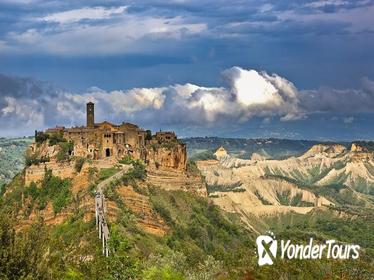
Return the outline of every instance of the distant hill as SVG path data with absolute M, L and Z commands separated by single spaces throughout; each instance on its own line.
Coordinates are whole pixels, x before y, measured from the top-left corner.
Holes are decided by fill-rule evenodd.
M 187 144 L 188 156 L 194 158 L 203 156 L 207 157 L 208 153 L 207 152 L 213 153 L 218 148 L 222 146 L 233 156 L 244 159 L 249 159 L 253 153 L 256 153 L 267 158 L 280 159 L 291 156 L 301 155 L 313 146 L 322 142 L 321 141 L 299 140 L 278 139 L 274 138 L 260 139 L 225 138 L 214 137 L 197 137 L 193 138 L 186 138 L 182 141 Z M 343 146 L 349 146 L 349 143 L 340 142 Z
M 24 159 L 23 154 L 28 145 L 30 145 L 33 141 L 33 137 L 27 137 L 23 138 L 10 139 L 6 138 L 0 138 L 0 186 L 5 183 L 9 182 L 24 166 Z

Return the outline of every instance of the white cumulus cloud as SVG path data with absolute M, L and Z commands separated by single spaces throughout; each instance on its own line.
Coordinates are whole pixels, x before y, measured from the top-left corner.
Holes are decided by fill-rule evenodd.
M 222 72 L 228 87 L 205 87 L 188 83 L 183 85 L 179 84 L 157 88 L 136 88 L 128 90 L 121 90 L 107 91 L 95 88 L 83 94 L 64 94 L 58 103 L 76 103 L 70 108 L 74 111 L 66 113 L 69 106 L 63 106 L 65 115 L 74 115 L 75 108 L 83 105 L 89 100 L 96 103 L 99 111 L 104 115 L 108 115 L 108 111 L 114 119 L 130 118 L 148 122 L 154 121 L 154 116 L 158 116 L 157 120 L 162 123 L 189 123 L 202 124 L 213 123 L 217 121 L 246 121 L 255 116 L 268 117 L 279 117 L 283 120 L 291 120 L 301 118 L 305 115 L 298 107 L 299 93 L 292 83 L 277 75 L 269 75 L 264 72 L 258 72 L 254 70 L 246 70 L 238 67 L 234 67 Z

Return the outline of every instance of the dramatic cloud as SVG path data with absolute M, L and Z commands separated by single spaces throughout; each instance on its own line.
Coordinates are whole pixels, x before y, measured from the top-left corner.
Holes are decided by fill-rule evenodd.
M 220 71 L 234 65 L 239 65 L 244 68 L 254 67 L 273 71 L 291 77 L 301 88 L 317 88 L 321 85 L 329 85 L 335 88 L 344 88 L 356 86 L 354 82 L 364 76 L 373 77 L 374 47 L 374 0 L 305 0 L 301 1 L 281 0 L 277 1 L 265 0 L 216 0 L 164 1 L 136 0 L 124 1 L 116 0 L 104 1 L 6 0 L 0 1 L 0 72 L 30 75 L 81 90 L 95 84 L 103 88 L 153 87 L 170 84 L 190 82 L 196 84 L 222 85 L 217 78 Z
M 161 50 L 166 48 L 168 44 L 165 40 L 177 41 L 189 36 L 203 32 L 207 27 L 204 22 L 194 22 L 178 15 L 174 16 L 155 15 L 132 13 L 127 12 L 129 6 L 108 7 L 96 6 L 94 7 L 85 7 L 52 13 L 40 17 L 40 15 L 28 16 L 27 21 L 22 24 L 23 28 L 10 28 L 0 40 L 0 53 L 36 54 L 45 53 L 57 55 L 98 55 L 140 53 L 147 53 Z
M 74 93 L 54 89 L 47 83 L 36 82 L 32 79 L 0 76 L 0 129 L 5 130 L 18 129 L 29 133 L 34 130 L 57 125 L 81 125 L 85 123 L 85 102 L 92 101 L 96 103 L 96 111 L 97 121 L 108 120 L 114 122 L 130 121 L 144 125 L 173 126 L 182 127 L 192 125 L 200 127 L 210 127 L 218 125 L 243 124 L 249 122 L 254 118 L 262 118 L 264 123 L 269 123 L 273 119 L 284 121 L 302 120 L 315 113 L 346 113 L 344 124 L 351 124 L 355 119 L 354 114 L 365 113 L 374 113 L 374 100 L 373 81 L 367 78 L 363 79 L 363 89 L 347 90 L 340 90 L 324 88 L 318 90 L 298 91 L 294 85 L 286 79 L 275 74 L 270 75 L 265 72 L 234 67 L 223 71 L 222 76 L 227 85 L 226 87 L 205 87 L 187 83 L 155 88 L 135 88 L 128 90 L 121 90 L 107 91 L 94 87 L 83 93 Z
M 283 120 L 291 120 L 303 117 L 303 112 L 298 109 L 298 98 L 299 94 L 293 84 L 281 77 L 258 72 L 254 70 L 246 70 L 236 67 L 223 71 L 223 78 L 229 83 L 227 88 L 220 88 L 204 87 L 191 84 L 177 85 L 159 88 L 137 88 L 125 91 L 118 90 L 109 92 L 94 88 L 82 95 L 66 94 L 60 96 L 57 105 L 61 109 L 61 113 L 71 117 L 75 115 L 75 109 L 90 100 L 97 104 L 99 112 L 104 116 L 110 112 L 112 118 L 118 120 L 119 118 L 137 120 L 143 123 L 152 123 L 157 117 L 157 122 L 161 124 L 169 123 L 207 125 L 218 122 L 244 122 L 255 116 L 268 117 L 279 117 Z M 74 103 L 74 106 L 66 105 Z
M 62 24 L 78 22 L 78 21 L 86 19 L 91 20 L 107 19 L 116 14 L 122 14 L 126 10 L 127 6 L 123 6 L 115 8 L 95 7 L 86 7 L 78 9 L 61 12 L 54 13 L 49 15 L 42 18 L 43 21 L 57 22 Z
M 239 1 L 170 1 L 166 3 L 155 1 L 130 1 L 126 7 L 122 1 L 112 1 L 98 5 L 96 1 L 81 1 L 69 4 L 55 1 L 29 1 L 14 3 L 10 1 L 0 2 L 0 8 L 14 14 L 7 17 L 0 12 L 0 23 L 6 23 L 6 28 L 0 28 L 0 53 L 46 53 L 58 55 L 111 54 L 144 53 L 150 49 L 146 47 L 151 43 L 152 51 L 157 44 L 159 52 L 169 44 L 165 39 L 185 39 L 190 43 L 195 43 L 194 40 L 232 38 L 239 42 L 257 34 L 273 37 L 313 34 L 317 36 L 325 34 L 342 34 L 371 33 L 374 22 L 372 15 L 374 9 L 373 0 L 344 1 L 338 0 L 314 1 L 302 1 L 296 5 L 293 1 L 271 1 L 259 0 Z M 18 3 L 24 3 L 25 7 L 21 7 Z M 174 47 L 182 48 L 182 44 Z

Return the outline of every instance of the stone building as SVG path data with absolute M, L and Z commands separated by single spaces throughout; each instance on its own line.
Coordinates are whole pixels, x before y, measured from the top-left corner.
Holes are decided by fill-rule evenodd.
M 106 121 L 99 123 L 95 123 L 94 107 L 94 103 L 90 102 L 86 104 L 87 114 L 87 125 L 85 126 L 69 128 L 62 127 L 58 127 L 47 129 L 45 133 L 54 134 L 58 133 L 62 134 L 64 138 L 74 143 L 74 149 L 72 155 L 77 156 L 95 159 L 100 159 L 108 157 L 112 157 L 121 158 L 126 155 L 130 155 L 135 158 L 142 158 L 142 153 L 144 153 L 146 131 L 131 123 L 124 123 L 117 125 Z
M 177 139 L 177 137 L 175 133 L 170 131 L 159 131 L 161 132 L 156 132 L 155 137 L 158 141 L 163 142 L 169 142 L 176 141 Z

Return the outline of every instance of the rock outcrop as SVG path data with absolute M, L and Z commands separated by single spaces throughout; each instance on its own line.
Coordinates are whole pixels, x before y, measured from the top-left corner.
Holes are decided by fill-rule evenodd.
M 332 157 L 339 155 L 347 151 L 347 149 L 345 146 L 338 144 L 327 145 L 325 144 L 319 144 L 311 147 L 308 151 L 304 153 L 303 157 L 313 157 L 319 155 L 323 155 L 327 156 Z
M 148 196 L 140 194 L 134 191 L 133 187 L 129 186 L 120 186 L 117 190 L 119 195 L 127 207 L 129 207 L 134 214 L 136 219 L 137 224 L 146 232 L 162 236 L 166 234 L 169 229 L 162 218 L 153 210 L 149 200 Z M 117 218 L 119 210 L 117 205 L 112 201 L 108 203 L 109 221 L 114 223 Z
M 351 147 L 350 151 L 351 149 L 351 152 L 367 152 L 369 151 L 365 148 L 356 143 L 352 143 Z
M 164 170 L 152 168 L 147 168 L 147 178 L 146 180 L 147 184 L 159 187 L 166 190 L 181 190 L 197 194 L 197 195 L 207 197 L 207 192 L 204 180 L 199 174 L 193 174 L 190 172 L 184 172 L 176 170 L 170 169 L 168 170 L 164 169 Z
M 228 154 L 224 147 L 222 146 L 219 148 L 218 148 L 214 154 L 214 156 L 218 159 L 222 158 L 227 156 Z
M 261 155 L 257 153 L 254 153 L 252 154 L 250 159 L 254 161 L 259 161 L 266 160 L 266 157 Z
M 61 148 L 60 147 L 59 145 L 55 145 L 49 146 L 48 141 L 41 143 L 34 143 L 29 146 L 26 152 L 28 154 L 33 154 L 37 155 L 38 158 L 52 158 L 56 157 Z
M 146 154 L 146 161 L 149 165 L 158 169 L 173 169 L 181 171 L 185 171 L 187 166 L 187 154 L 186 147 L 184 144 L 177 142 L 173 143 L 169 143 L 168 145 L 159 145 L 151 146 L 147 147 Z

